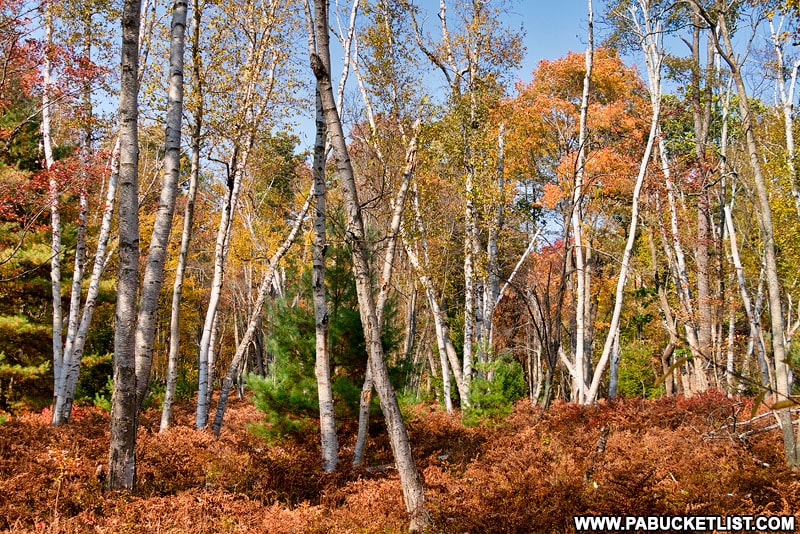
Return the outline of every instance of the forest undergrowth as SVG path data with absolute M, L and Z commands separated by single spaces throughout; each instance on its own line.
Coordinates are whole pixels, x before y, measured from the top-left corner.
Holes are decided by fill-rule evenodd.
M 510 416 L 496 424 L 468 427 L 436 406 L 421 405 L 407 409 L 409 430 L 436 532 L 571 532 L 575 514 L 695 515 L 796 514 L 800 509 L 800 477 L 784 468 L 779 430 L 762 431 L 775 421 L 771 415 L 745 426 L 752 413 L 752 401 L 713 392 L 689 399 L 667 398 L 651 401 L 632 399 L 584 407 L 557 403 L 546 413 L 521 401 Z M 159 412 L 150 410 L 143 415 L 138 444 L 138 494 L 133 496 L 103 491 L 109 434 L 108 414 L 92 409 L 77 409 L 71 424 L 51 428 L 49 411 L 10 418 L 0 426 L 0 531 L 26 532 L 401 532 L 408 527 L 398 478 L 392 466 L 389 444 L 379 422 L 373 424 L 366 468 L 350 469 L 355 429 L 341 428 L 343 464 L 335 474 L 322 473 L 318 437 L 315 433 L 271 443 L 247 430 L 263 416 L 247 401 L 233 401 L 220 438 L 193 429 L 193 409 L 188 403 L 176 408 L 176 424 L 164 434 L 157 434 Z

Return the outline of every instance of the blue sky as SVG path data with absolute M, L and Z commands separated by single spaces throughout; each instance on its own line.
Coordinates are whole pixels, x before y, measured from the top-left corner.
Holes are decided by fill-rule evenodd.
M 555 59 L 565 56 L 569 51 L 583 52 L 586 46 L 587 16 L 587 0 L 520 0 L 510 8 L 506 23 L 510 28 L 515 29 L 521 25 L 525 32 L 524 42 L 527 48 L 522 67 L 516 76 L 524 81 L 530 81 L 531 73 L 542 59 Z M 595 21 L 602 14 L 603 4 L 594 0 Z M 595 23 L 595 33 L 598 34 L 598 27 Z

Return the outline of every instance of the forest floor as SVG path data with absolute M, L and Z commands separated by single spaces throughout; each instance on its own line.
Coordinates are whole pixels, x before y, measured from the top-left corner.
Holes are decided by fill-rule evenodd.
M 427 503 L 434 523 L 433 532 L 571 532 L 576 514 L 681 515 L 787 515 L 800 513 L 800 477 L 784 469 L 779 430 L 744 433 L 774 424 L 772 415 L 743 426 L 752 414 L 750 400 L 730 399 L 718 392 L 689 399 L 629 400 L 584 407 L 557 403 L 546 413 L 522 401 L 510 417 L 492 426 L 464 427 L 458 419 L 431 405 L 407 409 L 413 450 L 425 484 Z M 369 448 L 368 467 L 355 470 L 348 467 L 354 439 L 352 428 L 342 429 L 343 467 L 332 475 L 321 472 L 318 436 L 297 437 L 271 445 L 247 429 L 261 418 L 250 402 L 238 400 L 231 404 L 221 438 L 193 430 L 193 413 L 189 403 L 178 408 L 176 426 L 158 435 L 158 412 L 145 412 L 138 438 L 138 493 L 134 496 L 104 492 L 103 483 L 109 438 L 107 413 L 79 408 L 69 426 L 50 428 L 48 412 L 13 417 L 0 426 L 0 532 L 400 532 L 408 527 L 398 476 L 390 464 L 390 447 L 378 424 Z

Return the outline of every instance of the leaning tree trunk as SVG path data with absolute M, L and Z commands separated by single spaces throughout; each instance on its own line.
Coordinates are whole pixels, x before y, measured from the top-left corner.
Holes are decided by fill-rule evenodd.
M 327 4 L 321 0 L 316 0 L 314 4 L 317 53 L 311 54 L 310 61 L 320 94 L 337 166 L 337 171 L 345 203 L 346 221 L 346 238 L 352 249 L 353 267 L 360 312 L 375 385 L 386 422 L 393 453 L 400 478 L 407 511 L 411 514 L 411 530 L 422 530 L 429 524 L 430 520 L 424 504 L 424 494 L 421 480 L 414 461 L 407 432 L 394 391 L 389 380 L 388 369 L 383 350 L 373 294 L 363 221 L 353 171 L 346 144 L 346 140 L 336 105 L 330 75 L 330 60 Z
M 303 221 L 310 207 L 314 192 L 313 185 L 287 238 L 271 258 L 266 272 L 263 276 L 258 292 L 258 296 L 254 305 L 248 321 L 248 326 L 237 346 L 236 351 L 229 367 L 221 388 L 215 416 L 212 426 L 212 430 L 215 435 L 219 436 L 227 405 L 228 395 L 239 370 L 243 359 L 248 351 L 256 330 L 260 323 L 266 297 L 272 285 L 280 261 L 294 242 L 300 230 Z
M 135 490 L 136 474 L 136 432 L 138 424 L 138 408 L 136 400 L 135 348 L 136 306 L 138 287 L 139 232 L 138 209 L 138 47 L 141 0 L 125 0 L 122 15 L 122 56 L 119 109 L 120 153 L 119 197 L 119 259 L 113 364 L 114 374 L 114 391 L 112 400 L 109 462 L 107 483 L 110 490 L 124 489 L 130 491 Z
M 170 424 L 177 383 L 178 361 L 180 342 L 180 306 L 189 245 L 191 239 L 200 162 L 200 149 L 203 115 L 203 102 L 202 83 L 200 73 L 200 51 L 199 42 L 202 11 L 198 0 L 193 0 L 192 11 L 193 16 L 192 75 L 193 89 L 196 94 L 194 116 L 191 138 L 191 150 L 192 154 L 190 176 L 177 267 L 173 287 L 170 329 L 170 339 L 166 385 L 160 427 L 160 431 L 166 430 Z
M 141 406 L 149 390 L 149 380 L 153 354 L 153 346 L 160 291 L 163 281 L 163 271 L 169 239 L 171 231 L 180 172 L 182 112 L 183 108 L 184 48 L 188 4 L 187 0 L 176 0 L 174 4 L 171 33 L 170 64 L 165 140 L 164 172 L 160 199 L 154 223 L 141 291 L 136 336 L 136 353 L 137 403 Z

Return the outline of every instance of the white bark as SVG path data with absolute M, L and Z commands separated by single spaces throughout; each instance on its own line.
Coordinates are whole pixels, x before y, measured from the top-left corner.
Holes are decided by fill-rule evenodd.
M 81 299 L 81 289 L 84 273 L 86 249 L 86 230 L 88 211 L 88 198 L 85 187 L 82 185 L 79 197 L 79 207 L 75 254 L 68 320 L 66 343 L 63 349 L 61 369 L 59 373 L 59 380 L 55 393 L 56 397 L 52 415 L 52 423 L 56 425 L 68 422 L 71 411 L 74 385 L 69 395 L 67 389 L 73 376 L 77 379 L 80 366 L 80 357 L 76 361 L 73 356 L 75 339 L 78 331 Z
M 62 376 L 64 372 L 63 345 L 62 335 L 63 331 L 63 320 L 61 296 L 61 230 L 59 196 L 59 185 L 54 175 L 50 175 L 48 197 L 51 219 L 51 248 L 50 271 L 52 306 L 52 336 L 54 383 L 54 402 L 63 381 Z M 45 170 L 50 171 L 54 164 L 52 140 L 51 115 L 52 69 L 51 55 L 53 54 L 53 21 L 49 1 L 45 6 L 45 50 L 42 71 L 43 83 L 41 119 L 41 128 Z
M 163 271 L 173 220 L 180 170 L 182 109 L 183 111 L 184 46 L 188 4 L 187 0 L 175 0 L 171 27 L 170 66 L 166 123 L 164 169 L 160 199 L 155 219 L 141 288 L 136 335 L 136 353 L 137 403 L 141 406 L 149 391 L 149 380 L 153 354 L 153 346 L 159 297 L 163 281 Z
M 678 225 L 678 219 L 675 195 L 676 187 L 672 178 L 668 155 L 663 137 L 659 130 L 659 153 L 662 173 L 665 179 L 670 219 L 670 235 L 672 247 L 669 256 L 671 263 L 672 278 L 675 285 L 684 319 L 684 327 L 686 338 L 693 356 L 699 357 L 698 343 L 694 309 L 693 305 L 686 264 L 685 255 L 680 241 Z M 688 397 L 693 392 L 691 387 L 685 393 Z
M 120 147 L 119 202 L 119 260 L 114 347 L 114 392 L 112 401 L 108 481 L 108 488 L 112 490 L 121 489 L 134 491 L 136 479 L 136 432 L 138 424 L 138 407 L 136 401 L 135 347 L 136 309 L 139 277 L 138 272 L 139 246 L 138 199 L 138 47 L 141 0 L 125 0 L 122 15 L 122 58 L 119 115 Z
M 198 179 L 200 167 L 200 148 L 203 119 L 203 89 L 200 71 L 200 26 L 202 15 L 199 0 L 193 0 L 192 9 L 193 34 L 192 55 L 192 74 L 193 90 L 197 93 L 196 102 L 197 107 L 194 111 L 194 121 L 192 127 L 192 154 L 189 187 L 187 194 L 187 203 L 185 209 L 178 260 L 173 287 L 170 327 L 170 338 L 166 384 L 160 426 L 160 431 L 166 430 L 170 424 L 177 384 L 178 362 L 180 343 L 180 326 L 181 298 L 189 245 L 191 240 Z
M 371 281 L 365 239 L 364 226 L 355 182 L 344 133 L 336 105 L 330 78 L 330 61 L 327 8 L 324 1 L 318 0 L 314 3 L 314 17 L 317 53 L 311 55 L 310 60 L 320 94 L 337 166 L 337 172 L 345 201 L 346 223 L 346 239 L 352 247 L 353 267 L 360 312 L 376 388 L 387 425 L 388 433 L 400 479 L 407 511 L 411 514 L 411 530 L 423 530 L 430 522 L 424 503 L 424 494 L 421 480 L 413 458 L 407 431 L 389 377 L 380 337 L 381 326 L 378 322 Z
M 328 337 L 328 324 L 329 320 L 325 284 L 325 258 L 327 246 L 326 235 L 326 211 L 325 142 L 327 134 L 324 115 L 320 98 L 317 92 L 316 101 L 316 139 L 314 149 L 313 172 L 315 207 L 314 223 L 312 288 L 315 317 L 315 369 L 320 417 L 320 429 L 323 471 L 328 472 L 334 471 L 338 463 L 338 445 L 331 379 L 330 359 Z
M 593 17 L 592 0 L 588 0 L 588 43 L 585 55 L 585 73 L 583 84 L 579 123 L 579 149 L 576 167 L 575 180 L 572 203 L 571 223 L 574 244 L 576 277 L 577 277 L 575 312 L 576 322 L 576 337 L 574 363 L 573 386 L 576 396 L 575 401 L 579 404 L 585 404 L 588 400 L 586 390 L 585 346 L 587 294 L 583 242 L 583 220 L 582 216 L 583 184 L 585 169 L 587 134 L 587 120 L 594 52 Z

